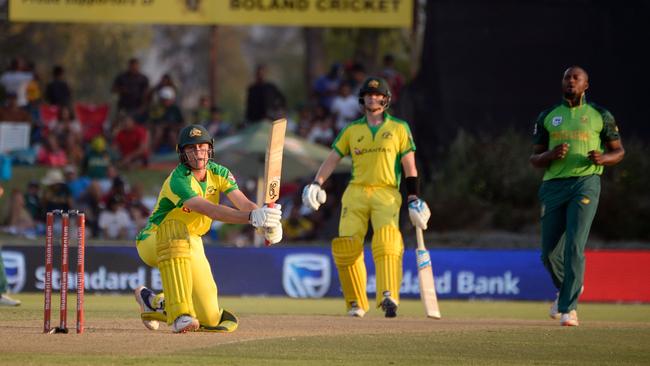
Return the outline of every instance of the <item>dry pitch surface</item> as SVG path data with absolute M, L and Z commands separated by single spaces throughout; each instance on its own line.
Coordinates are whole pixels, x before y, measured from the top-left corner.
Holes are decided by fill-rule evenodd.
M 87 321 L 85 334 L 47 335 L 42 333 L 42 295 L 24 295 L 23 306 L 15 308 L 0 308 L 0 365 L 49 364 L 153 364 L 190 364 L 276 365 L 394 365 L 467 364 L 496 365 L 548 364 L 618 364 L 625 365 L 650 364 L 650 305 L 584 304 L 582 323 L 578 328 L 559 327 L 558 323 L 544 317 L 548 304 L 519 302 L 441 302 L 444 319 L 437 321 L 423 318 L 421 304 L 414 300 L 403 301 L 397 319 L 384 319 L 378 310 L 373 310 L 363 319 L 350 318 L 342 315 L 340 299 L 300 300 L 269 298 L 226 298 L 223 305 L 236 311 L 241 319 L 239 329 L 233 333 L 191 333 L 180 335 L 172 334 L 169 327 L 162 325 L 160 331 L 152 332 L 144 328 L 138 317 L 138 310 L 131 296 L 88 296 L 86 309 Z M 74 327 L 74 315 L 71 309 L 68 316 L 69 325 Z M 53 323 L 59 322 L 56 306 L 52 316 Z

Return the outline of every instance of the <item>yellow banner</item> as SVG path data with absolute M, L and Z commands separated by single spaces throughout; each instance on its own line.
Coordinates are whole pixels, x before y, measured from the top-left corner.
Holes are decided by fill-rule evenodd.
M 325 27 L 360 27 L 389 28 L 410 27 L 412 22 L 412 12 L 413 0 L 9 0 L 9 21 L 48 22 L 122 23 L 192 24 L 302 26 Z

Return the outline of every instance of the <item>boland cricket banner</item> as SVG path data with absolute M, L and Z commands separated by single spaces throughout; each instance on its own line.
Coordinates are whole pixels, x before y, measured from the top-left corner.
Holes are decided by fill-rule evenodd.
M 315 247 L 229 248 L 206 246 L 205 250 L 221 295 L 286 296 L 297 298 L 341 297 L 341 292 L 337 273 L 329 248 Z M 451 250 L 430 249 L 438 299 L 469 299 L 554 300 L 556 291 L 543 267 L 537 250 Z M 650 251 L 588 251 L 584 293 L 581 301 L 650 302 L 650 288 L 646 283 L 650 275 Z M 134 247 L 122 246 L 86 246 L 85 290 L 90 293 L 128 293 L 143 284 L 157 291 L 162 289 L 160 273 L 142 263 Z M 34 292 L 43 290 L 45 274 L 43 247 L 5 245 L 2 251 L 10 292 Z M 404 271 L 401 296 L 405 298 L 419 298 L 418 273 L 414 251 L 405 251 L 404 256 Z M 365 256 L 368 269 L 368 294 L 375 294 L 375 274 L 371 251 L 366 250 Z M 53 272 L 53 289 L 58 290 L 61 273 L 58 268 L 59 259 Z M 68 280 L 70 291 L 74 290 L 76 274 L 71 267 Z M 70 250 L 70 263 L 76 263 L 76 250 Z M 54 258 L 60 258 L 60 249 L 55 245 Z
M 264 25 L 287 26 L 328 27 L 410 28 L 412 23 L 413 0 L 9 0 L 9 20 L 25 22 L 70 22 L 93 23 L 144 23 L 167 24 L 217 25 Z

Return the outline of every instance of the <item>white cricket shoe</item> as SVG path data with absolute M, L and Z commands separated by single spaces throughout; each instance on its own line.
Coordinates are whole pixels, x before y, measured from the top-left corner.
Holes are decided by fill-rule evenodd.
M 172 331 L 175 333 L 184 333 L 192 331 L 196 331 L 200 325 L 198 320 L 188 315 L 181 315 L 176 318 L 172 326 Z
M 351 317 L 356 317 L 360 318 L 364 317 L 365 313 L 366 313 L 363 309 L 359 307 L 356 301 L 352 301 L 350 305 L 351 305 L 351 307 L 348 311 L 347 315 Z
M 579 324 L 578 320 L 577 311 L 572 309 L 569 313 L 565 313 L 561 314 L 560 324 L 563 326 L 578 326 Z
M 5 306 L 17 306 L 21 305 L 21 301 L 16 299 L 11 298 L 8 294 L 4 293 L 6 294 L 0 294 L 0 305 Z
M 165 314 L 161 309 L 157 309 L 153 307 L 152 302 L 155 297 L 155 293 L 151 290 L 143 286 L 139 286 L 134 292 L 136 301 L 140 305 L 141 315 L 142 321 L 145 327 L 150 330 L 155 330 L 159 329 L 159 321 L 155 319 L 151 319 L 151 315 L 158 313 Z
M 556 293 L 556 297 L 551 306 L 549 310 L 549 314 L 550 318 L 555 320 L 559 320 L 562 314 L 559 312 L 558 307 L 559 293 Z
M 559 312 L 558 307 L 559 293 L 556 293 L 556 297 L 549 310 L 549 315 L 551 319 L 558 320 L 560 319 L 562 314 Z M 584 291 L 584 286 L 582 286 L 580 292 L 579 296 L 580 294 L 581 296 Z

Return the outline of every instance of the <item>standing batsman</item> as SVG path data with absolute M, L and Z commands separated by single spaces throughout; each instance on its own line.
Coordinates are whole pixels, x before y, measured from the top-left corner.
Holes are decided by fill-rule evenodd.
M 213 162 L 213 139 L 202 125 L 190 125 L 180 131 L 177 147 L 180 163 L 165 180 L 156 205 L 146 227 L 138 235 L 136 241 L 138 253 L 143 261 L 150 266 L 158 268 L 161 274 L 164 294 L 155 295 L 149 288 L 141 287 L 135 290 L 136 300 L 141 308 L 143 324 L 151 330 L 157 329 L 159 320 L 168 322 L 176 334 L 199 329 L 204 331 L 231 332 L 237 328 L 237 317 L 219 306 L 217 287 L 212 275 L 210 265 L 205 255 L 201 237 L 210 229 L 212 219 L 230 223 L 249 223 L 263 232 L 266 239 L 273 244 L 281 241 L 282 233 L 280 222 L 281 210 L 278 204 L 275 208 L 264 207 L 259 208 L 240 191 L 234 177 L 228 169 Z M 239 210 L 219 204 L 219 193 L 224 193 Z
M 578 299 L 582 291 L 585 266 L 584 250 L 592 222 L 596 213 L 601 188 L 600 177 L 605 166 L 615 165 L 622 160 L 625 153 L 614 118 L 610 112 L 595 104 L 586 102 L 585 93 L 589 85 L 587 72 L 580 67 L 574 66 L 565 70 L 562 82 L 564 101 L 541 113 L 536 122 L 533 135 L 534 145 L 530 161 L 533 166 L 546 169 L 538 195 L 541 201 L 542 261 L 559 293 L 549 313 L 552 318 L 560 320 L 562 326 L 578 326 L 577 306 Z
M 399 213 L 402 200 L 399 190 L 400 179 L 403 167 L 408 198 L 409 216 L 415 226 L 426 229 L 430 213 L 427 204 L 418 197 L 418 177 L 414 156 L 415 146 L 408 124 L 386 113 L 391 96 L 388 84 L 382 78 L 370 77 L 363 84 L 359 93 L 359 102 L 365 114 L 362 118 L 352 122 L 341 131 L 332 145 L 333 149 L 320 167 L 312 183 L 305 186 L 302 197 L 304 205 L 316 210 L 326 201 L 326 192 L 320 187 L 329 177 L 340 160 L 350 154 L 353 163 L 351 180 L 342 197 L 342 209 L 339 226 L 339 237 L 332 239 L 332 253 L 337 268 L 349 316 L 362 317 L 369 309 L 366 287 L 367 277 L 364 259 L 363 243 L 370 221 L 373 229 L 372 252 L 376 270 L 376 305 L 385 312 L 385 316 L 391 318 L 396 316 L 402 279 L 403 240 L 399 228 Z

